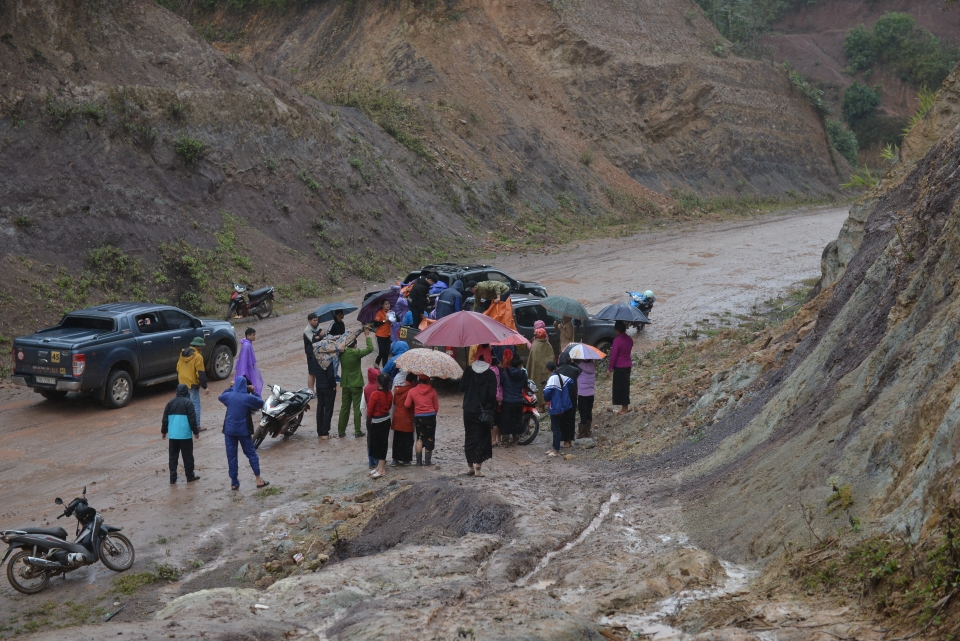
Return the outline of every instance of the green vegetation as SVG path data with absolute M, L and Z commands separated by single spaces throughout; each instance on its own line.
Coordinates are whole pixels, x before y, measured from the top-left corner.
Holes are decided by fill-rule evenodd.
M 858 163 L 858 144 L 856 135 L 852 131 L 837 120 L 826 118 L 824 122 L 829 139 L 832 145 L 848 162 L 851 166 L 856 167 Z
M 844 94 L 842 104 L 842 113 L 847 123 L 854 127 L 863 121 L 874 117 L 881 102 L 881 96 L 877 91 L 854 81 Z
M 320 183 L 313 178 L 306 170 L 303 169 L 298 172 L 297 176 L 311 191 L 316 192 L 320 191 L 321 187 Z
M 832 113 L 832 109 L 823 101 L 824 92 L 816 87 L 815 87 L 800 74 L 796 71 L 791 69 L 788 63 L 784 62 L 782 66 L 787 73 L 790 81 L 794 86 L 807 100 L 814 108 L 819 116 L 822 118 Z
M 284 490 L 284 488 L 280 486 L 272 486 L 272 485 L 258 490 L 253 494 L 254 498 L 263 499 L 281 494 Z
M 908 135 L 923 119 L 932 107 L 935 101 L 936 96 L 936 92 L 930 90 L 925 87 L 923 87 L 918 94 L 918 98 L 919 106 L 917 111 L 909 120 L 907 125 L 902 132 L 904 136 Z
M 161 563 L 155 565 L 155 571 L 145 571 L 137 573 L 126 573 L 116 577 L 113 581 L 111 592 L 120 595 L 131 595 L 137 592 L 142 587 L 164 581 L 172 582 L 178 580 L 183 570 L 167 564 Z
M 204 158 L 208 150 L 206 145 L 201 140 L 184 135 L 175 140 L 174 147 L 175 151 L 189 167 L 195 165 Z
M 960 57 L 960 49 L 937 38 L 927 30 L 916 26 L 914 18 L 906 13 L 888 12 L 873 25 L 872 31 L 861 24 L 848 32 L 844 44 L 844 49 L 851 71 L 869 72 L 880 66 L 886 66 L 899 74 L 902 80 L 916 87 L 939 87 Z
M 321 86 L 305 87 L 303 92 L 329 104 L 357 108 L 396 140 L 422 158 L 432 159 L 433 155 L 427 150 L 422 134 L 425 124 L 425 119 L 418 108 L 408 101 L 401 92 L 383 87 L 370 85 L 358 87 L 343 80 L 331 80 Z

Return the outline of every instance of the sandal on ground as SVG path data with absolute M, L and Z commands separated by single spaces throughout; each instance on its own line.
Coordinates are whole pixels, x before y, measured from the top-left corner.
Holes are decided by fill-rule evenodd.
M 546 453 L 546 455 L 549 457 L 557 457 L 558 455 L 558 453 L 552 450 Z
M 257 489 L 261 489 L 266 487 L 270 485 L 270 483 L 266 481 L 264 481 L 263 484 L 257 485 Z
M 239 490 L 239 486 L 231 486 L 231 490 L 233 491 L 237 491 Z
M 474 476 L 478 478 L 482 478 L 485 476 L 482 472 L 481 470 L 476 470 Z
M 378 472 L 375 472 L 370 476 L 375 479 L 385 476 L 385 474 L 382 474 Z
M 468 476 L 472 476 L 476 473 L 474 468 L 470 467 L 466 473 Z

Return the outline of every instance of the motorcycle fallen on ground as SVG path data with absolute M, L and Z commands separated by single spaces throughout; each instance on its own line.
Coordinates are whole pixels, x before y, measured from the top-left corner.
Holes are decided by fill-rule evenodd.
M 633 292 L 629 291 L 625 292 L 630 296 L 630 306 L 636 308 L 649 319 L 651 311 L 656 299 L 651 289 L 644 292 Z M 637 329 L 637 331 L 642 331 L 645 325 L 642 323 L 632 323 Z
M 523 432 L 520 434 L 517 442 L 521 445 L 529 445 L 534 441 L 538 434 L 540 427 L 540 414 L 537 408 L 537 398 L 536 394 L 538 390 L 536 383 L 529 379 L 521 393 L 523 401 L 522 414 L 522 422 Z
M 266 401 L 262 409 L 262 418 L 253 436 L 255 448 L 259 448 L 268 434 L 274 439 L 283 434 L 283 439 L 287 440 L 301 425 L 304 413 L 310 409 L 309 402 L 316 396 L 311 390 L 304 388 L 295 392 L 285 391 L 278 385 L 273 385 L 271 394 Z
M 251 290 L 252 286 L 237 283 L 233 283 L 234 291 L 231 296 L 225 319 L 229 321 L 237 317 L 244 318 L 253 316 L 260 320 L 267 318 L 273 314 L 274 287 L 269 286 Z M 248 297 L 243 297 L 246 292 Z
M 116 572 L 122 572 L 131 568 L 134 562 L 135 554 L 133 546 L 129 539 L 120 532 L 122 528 L 104 524 L 103 517 L 87 502 L 85 486 L 82 497 L 73 499 L 58 518 L 76 516 L 78 523 L 74 543 L 69 542 L 67 532 L 61 527 L 47 529 L 37 528 L 26 528 L 0 531 L 0 540 L 10 545 L 0 564 L 9 559 L 6 572 L 9 583 L 14 589 L 25 594 L 34 594 L 43 590 L 48 584 L 50 577 L 64 574 L 100 561 L 108 568 Z M 55 498 L 56 505 L 64 505 L 62 498 Z

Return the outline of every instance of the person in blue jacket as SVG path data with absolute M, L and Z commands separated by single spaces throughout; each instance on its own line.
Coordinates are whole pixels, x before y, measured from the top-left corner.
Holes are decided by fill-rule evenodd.
M 387 374 L 392 377 L 396 375 L 399 370 L 395 362 L 397 358 L 408 351 L 410 350 L 409 345 L 406 341 L 398 340 L 391 346 L 391 357 L 387 362 L 381 372 Z
M 189 387 L 184 384 L 179 384 L 176 389 L 176 396 L 166 405 L 162 420 L 161 433 L 163 439 L 169 439 L 169 461 L 170 483 L 174 485 L 177 481 L 177 471 L 179 460 L 182 454 L 185 474 L 188 483 L 201 479 L 194 472 L 193 437 L 199 438 L 199 427 L 194 403 L 189 397 Z
M 223 428 L 231 487 L 232 490 L 239 490 L 238 467 L 238 444 L 247 458 L 256 477 L 256 488 L 266 487 L 270 484 L 262 479 L 260 473 L 259 460 L 248 425 L 251 413 L 262 408 L 265 401 L 254 393 L 252 387 L 243 376 L 237 376 L 233 387 L 225 390 L 217 399 L 227 407 Z
M 436 306 L 436 319 L 438 320 L 461 310 L 464 290 L 464 284 L 462 280 L 456 280 L 452 286 L 442 291 L 437 299 Z

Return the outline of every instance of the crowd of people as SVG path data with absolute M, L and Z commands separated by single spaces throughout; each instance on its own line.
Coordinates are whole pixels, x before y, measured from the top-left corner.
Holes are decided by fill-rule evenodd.
M 400 324 L 417 326 L 427 311 L 430 292 L 438 277 L 431 274 L 418 278 L 406 298 L 410 308 L 402 322 L 391 310 L 390 301 L 383 301 L 372 322 L 348 333 L 341 310 L 334 313 L 332 324 L 324 330 L 316 313 L 309 314 L 302 335 L 307 365 L 307 386 L 316 396 L 316 431 L 319 439 L 345 438 L 352 413 L 354 438 L 366 437 L 368 461 L 371 478 L 383 478 L 388 466 L 431 466 L 436 443 L 439 397 L 429 377 L 401 369 L 396 361 L 411 348 L 396 332 Z M 483 477 L 482 465 L 493 457 L 493 447 L 515 445 L 523 433 L 524 392 L 532 380 L 537 388 L 535 403 L 548 412 L 553 441 L 545 455 L 555 458 L 577 438 L 591 437 L 597 360 L 573 360 L 564 350 L 556 357 L 543 321 L 537 321 L 526 362 L 511 347 L 479 345 L 470 350 L 469 364 L 458 384 L 463 397 L 464 454 L 470 476 Z M 235 382 L 217 398 L 226 408 L 223 431 L 231 488 L 240 489 L 238 451 L 244 452 L 260 489 L 269 485 L 260 475 L 259 460 L 253 440 L 254 429 L 253 414 L 263 407 L 263 379 L 258 369 L 254 348 L 256 330 L 247 328 L 236 361 Z M 170 482 L 175 484 L 181 457 L 188 484 L 197 480 L 192 441 L 200 436 L 201 390 L 209 395 L 202 353 L 204 339 L 197 337 L 181 353 L 177 367 L 179 383 L 174 397 L 165 408 L 161 432 L 169 441 Z M 633 343 L 623 322 L 618 321 L 607 367 L 613 376 L 612 401 L 621 415 L 629 411 Z M 436 294 L 433 315 L 441 317 L 460 311 L 463 297 L 476 291 L 477 283 L 458 281 Z M 574 326 L 570 317 L 556 323 L 562 351 L 574 340 Z M 336 433 L 330 435 L 338 386 L 342 397 Z M 365 385 L 361 359 L 377 350 L 374 365 L 367 369 Z

